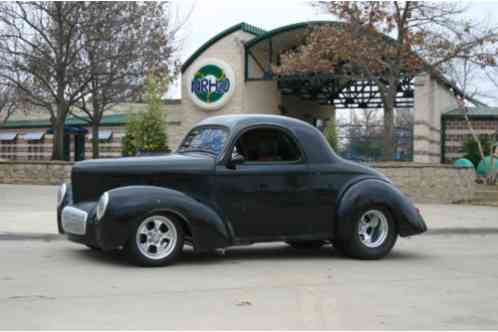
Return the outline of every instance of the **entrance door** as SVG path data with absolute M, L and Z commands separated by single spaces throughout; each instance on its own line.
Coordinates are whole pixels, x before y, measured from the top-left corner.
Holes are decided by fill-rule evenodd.
M 74 136 L 74 141 L 75 157 L 75 161 L 80 161 L 85 159 L 85 135 L 83 134 L 77 134 L 75 135 Z
M 64 135 L 63 150 L 63 156 L 64 160 L 69 161 L 70 161 L 70 151 L 71 139 L 71 135 L 65 133 Z
M 225 164 L 217 168 L 217 199 L 233 229 L 237 240 L 267 240 L 282 239 L 310 234 L 314 231 L 310 219 L 311 193 L 307 184 L 308 178 L 307 166 L 304 161 L 304 156 L 292 136 L 281 129 L 264 127 L 260 128 L 250 129 L 242 135 L 235 145 L 234 152 L 243 156 L 245 161 L 234 169 L 227 168 Z

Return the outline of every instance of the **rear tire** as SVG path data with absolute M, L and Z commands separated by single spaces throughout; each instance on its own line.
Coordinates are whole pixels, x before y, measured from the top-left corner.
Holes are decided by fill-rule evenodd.
M 288 244 L 295 249 L 302 250 L 315 250 L 320 248 L 327 243 L 324 242 L 326 241 L 316 240 L 311 240 L 307 241 L 287 241 L 286 243 Z
M 381 206 L 370 206 L 360 210 L 348 225 L 341 225 L 344 229 L 338 233 L 338 237 L 334 242 L 334 246 L 341 252 L 351 257 L 355 258 L 368 260 L 379 259 L 387 255 L 392 249 L 396 242 L 398 235 L 396 224 L 389 211 L 385 208 Z
M 142 266 L 164 266 L 174 263 L 182 250 L 184 241 L 184 234 L 183 229 L 179 221 L 174 216 L 156 215 L 152 215 L 144 218 L 135 223 L 128 240 L 126 248 L 128 257 L 133 263 Z

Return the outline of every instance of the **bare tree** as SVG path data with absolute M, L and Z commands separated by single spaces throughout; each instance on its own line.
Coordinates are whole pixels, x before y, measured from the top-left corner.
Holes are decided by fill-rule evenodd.
M 18 100 L 17 90 L 10 85 L 6 84 L 0 84 L 0 124 L 5 123 L 16 109 L 16 104 Z
M 89 80 L 84 97 L 75 105 L 87 115 L 86 121 L 92 126 L 92 142 L 93 158 L 99 158 L 99 149 L 98 128 L 104 112 L 117 103 L 135 99 L 141 95 L 146 76 L 149 72 L 170 82 L 177 73 L 178 65 L 173 56 L 175 50 L 175 29 L 169 26 L 169 4 L 157 2 L 90 2 L 85 4 L 82 13 L 86 21 L 99 23 L 82 27 L 82 46 L 79 56 L 82 66 L 89 69 Z M 78 87 L 88 79 L 86 74 L 80 77 L 76 77 L 74 81 Z
M 486 152 L 479 136 L 474 129 L 469 114 L 471 107 L 468 107 L 469 104 L 480 107 L 485 105 L 476 102 L 474 96 L 481 95 L 481 91 L 478 86 L 471 83 L 475 77 L 480 77 L 482 73 L 489 74 L 489 70 L 495 68 L 495 66 L 489 68 L 474 64 L 469 58 L 463 58 L 463 59 L 449 63 L 445 67 L 445 71 L 460 88 L 468 98 L 463 97 L 463 96 L 458 99 L 458 107 L 462 114 L 473 139 L 477 145 L 481 160 L 485 160 Z M 496 185 L 496 161 L 493 148 L 495 144 L 491 144 L 489 153 L 491 162 L 490 168 L 486 176 L 486 183 L 490 185 Z M 494 84 L 493 78 L 487 80 Z M 481 80 L 479 85 L 483 85 Z
M 465 8 L 455 2 L 431 2 L 397 1 L 381 2 L 357 1 L 353 2 L 339 1 L 315 1 L 314 5 L 339 19 L 342 24 L 321 25 L 311 29 L 304 45 L 297 49 L 290 50 L 281 55 L 281 65 L 273 69 L 278 74 L 326 73 L 331 72 L 356 80 L 369 80 L 378 87 L 384 110 L 384 159 L 388 160 L 392 158 L 393 146 L 392 142 L 395 102 L 402 79 L 408 79 L 422 72 L 436 73 L 441 65 L 456 58 L 465 56 L 475 63 L 484 65 L 495 64 L 495 50 L 487 47 L 495 44 L 498 29 L 494 27 L 488 28 L 477 22 L 465 20 L 462 16 L 465 12 Z
M 70 108 L 80 100 L 90 80 L 89 76 L 81 80 L 81 76 L 89 70 L 79 60 L 79 52 L 83 46 L 81 42 L 81 27 L 87 24 L 98 22 L 84 22 L 81 13 L 83 2 L 17 2 L 0 4 L 0 77 L 16 88 L 33 105 L 43 108 L 49 112 L 51 124 L 54 132 L 53 152 L 52 159 L 63 160 L 64 123 Z M 78 85 L 74 84 L 74 77 L 80 77 Z

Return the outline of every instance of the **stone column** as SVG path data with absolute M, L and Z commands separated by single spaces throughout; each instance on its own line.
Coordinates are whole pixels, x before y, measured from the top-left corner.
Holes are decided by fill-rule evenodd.
M 431 157 L 429 154 L 431 150 L 430 143 L 431 130 L 430 128 L 432 120 L 433 106 L 433 83 L 429 75 L 424 74 L 415 78 L 414 89 L 415 87 L 414 99 L 414 110 L 413 151 L 413 160 L 416 162 L 427 163 L 431 163 Z
M 414 122 L 414 161 L 424 163 L 441 163 L 441 115 L 446 112 L 457 107 L 456 99 L 450 88 L 442 84 L 426 73 L 415 78 L 415 99 Z

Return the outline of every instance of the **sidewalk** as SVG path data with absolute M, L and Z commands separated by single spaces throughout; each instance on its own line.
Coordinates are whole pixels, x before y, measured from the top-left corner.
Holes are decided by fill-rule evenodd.
M 57 234 L 56 217 L 56 198 L 57 186 L 8 185 L 0 184 L 0 234 L 10 233 L 21 234 L 31 233 L 40 234 Z M 429 233 L 435 234 L 454 233 L 474 233 L 485 234 L 489 232 L 498 233 L 498 207 L 465 205 L 450 205 L 416 204 L 429 227 Z
M 14 185 L 0 184 L 0 234 L 5 233 L 20 233 L 57 234 L 56 215 L 56 197 L 58 186 L 22 185 Z
M 425 220 L 429 229 L 429 233 L 437 234 L 438 233 L 485 233 L 489 232 L 498 233 L 498 207 L 454 204 L 450 205 L 434 204 L 416 204 Z

